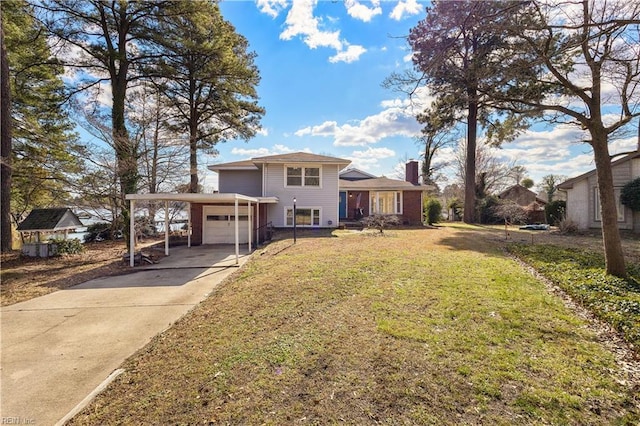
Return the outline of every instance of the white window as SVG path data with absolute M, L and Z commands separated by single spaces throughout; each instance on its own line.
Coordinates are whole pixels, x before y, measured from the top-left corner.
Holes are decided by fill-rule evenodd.
M 320 187 L 321 177 L 321 172 L 319 167 L 286 166 L 285 170 L 286 176 L 286 187 L 294 186 L 301 187 Z
M 614 190 L 614 195 L 616 202 L 617 218 L 618 222 L 625 222 L 624 205 L 620 201 L 620 195 L 621 191 L 619 187 Z M 601 221 L 601 208 L 598 188 L 594 186 L 594 203 L 595 221 Z
M 296 226 L 320 226 L 320 208 L 296 208 Z M 286 226 L 293 226 L 293 208 L 286 208 Z
M 372 192 L 370 196 L 370 206 L 371 214 L 402 214 L 402 201 L 401 192 L 393 191 L 380 191 L 378 192 Z

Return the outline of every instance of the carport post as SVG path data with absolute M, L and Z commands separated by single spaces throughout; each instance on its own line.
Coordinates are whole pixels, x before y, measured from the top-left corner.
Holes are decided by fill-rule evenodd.
M 130 267 L 134 267 L 135 247 L 135 217 L 134 219 L 135 211 L 135 202 L 132 198 L 130 201 L 130 246 L 129 255 L 130 253 Z
M 165 216 L 164 220 L 165 234 L 165 256 L 169 256 L 169 201 L 165 199 Z
M 251 253 L 252 247 L 252 220 L 253 214 L 252 216 L 251 202 L 249 201 L 247 205 L 248 209 L 247 208 L 248 218 L 248 248 L 248 253 Z
M 187 203 L 187 212 L 188 226 L 187 231 L 188 247 L 191 247 L 191 203 Z
M 236 265 L 239 264 L 239 224 L 238 219 L 239 209 L 238 200 L 236 196 L 235 201 L 235 247 L 236 261 Z
M 260 206 L 259 201 L 256 205 L 256 219 L 255 228 L 257 232 L 256 233 L 256 245 L 257 247 L 260 243 Z

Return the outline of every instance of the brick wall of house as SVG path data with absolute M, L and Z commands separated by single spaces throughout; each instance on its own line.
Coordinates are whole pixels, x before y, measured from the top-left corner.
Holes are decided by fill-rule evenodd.
M 360 195 L 360 208 L 362 209 L 364 217 L 369 215 L 369 191 L 348 191 L 347 196 L 347 218 L 351 220 L 356 220 L 356 213 L 357 199 L 359 193 Z
M 203 212 L 203 204 L 199 203 L 191 203 L 191 222 L 192 228 L 191 243 L 194 247 L 202 244 L 202 240 Z
M 417 225 L 421 224 L 423 220 L 422 215 L 422 199 L 420 191 L 403 191 L 403 219 L 405 223 L 412 225 Z

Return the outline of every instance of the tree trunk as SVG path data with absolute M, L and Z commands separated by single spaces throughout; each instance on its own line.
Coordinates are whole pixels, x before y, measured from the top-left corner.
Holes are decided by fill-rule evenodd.
M 478 105 L 475 99 L 476 95 L 475 90 L 469 89 L 469 93 L 467 139 L 465 166 L 465 199 L 463 215 L 463 221 L 470 224 L 476 222 L 476 157 L 477 135 L 477 121 Z
M 0 24 L 0 103 L 0 170 L 0 206 L 0 251 L 5 252 L 10 251 L 12 247 L 11 214 L 10 204 L 11 200 L 12 156 L 12 138 L 11 131 L 12 123 L 9 73 L 9 69 L 4 41 L 4 29 L 1 23 Z M 2 18 L 0 13 L 0 22 Z
M 592 130 L 592 144 L 594 151 L 594 158 L 596 166 L 598 185 L 598 190 L 600 201 L 602 233 L 606 266 L 606 272 L 617 277 L 626 278 L 627 276 L 620 235 L 617 220 L 617 210 L 614 190 L 611 160 L 609 153 L 606 134 L 604 130 Z
M 112 109 L 112 134 L 114 141 L 117 164 L 117 173 L 120 183 L 120 196 L 121 214 L 123 222 L 123 235 L 129 249 L 129 222 L 130 216 L 134 212 L 130 212 L 129 204 L 125 198 L 127 194 L 135 194 L 137 191 L 138 178 L 137 163 L 137 150 L 134 144 L 131 143 L 126 126 L 125 115 L 125 108 L 127 81 L 127 65 L 123 63 L 123 59 L 120 64 L 120 68 L 111 80 L 112 86 L 112 98 L 113 102 Z
M 196 118 L 192 117 L 190 125 L 190 152 L 189 156 L 190 168 L 190 176 L 189 193 L 199 193 L 198 189 L 199 184 L 198 179 L 197 156 L 197 127 Z

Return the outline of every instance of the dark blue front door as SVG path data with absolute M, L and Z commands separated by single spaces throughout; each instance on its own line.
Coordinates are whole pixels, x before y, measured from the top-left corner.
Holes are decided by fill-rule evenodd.
M 342 191 L 340 192 L 339 193 L 339 219 L 343 219 L 347 218 L 347 197 L 346 192 Z

